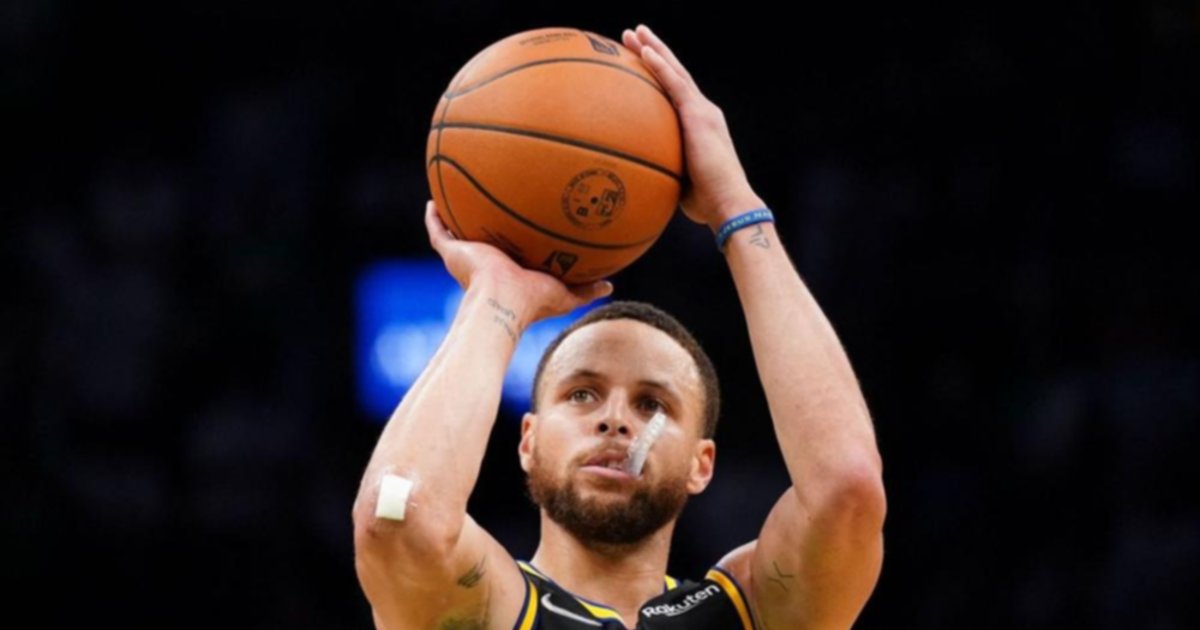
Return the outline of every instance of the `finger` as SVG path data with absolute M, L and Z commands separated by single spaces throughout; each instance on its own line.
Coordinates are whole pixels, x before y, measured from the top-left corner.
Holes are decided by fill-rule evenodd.
M 630 49 L 635 54 L 641 58 L 641 49 L 643 45 L 636 33 L 630 29 L 624 29 L 622 32 L 622 41 L 626 47 Z
M 690 74 L 668 46 L 654 33 L 644 24 L 639 24 L 636 30 L 639 37 L 639 42 L 650 47 L 668 62 L 675 71 L 688 82 L 694 86 L 695 83 Z
M 659 81 L 665 85 L 669 82 L 675 87 L 667 86 L 670 97 L 677 105 L 691 98 L 691 94 L 699 94 L 698 89 L 690 78 L 682 75 L 655 49 L 642 42 L 644 38 L 634 31 L 625 28 L 622 34 L 623 41 L 629 49 L 640 57 Z
M 452 238 L 448 231 L 442 223 L 433 200 L 428 200 L 426 206 L 425 217 L 425 225 L 430 238 L 430 242 L 436 251 L 442 244 Z
M 581 305 L 587 304 L 593 301 L 607 296 L 612 294 L 614 288 L 611 282 L 606 280 L 601 280 L 589 284 L 575 285 L 569 287 L 570 292 L 578 299 Z
M 698 93 L 688 81 L 679 75 L 657 51 L 649 46 L 644 46 L 641 51 L 643 59 L 666 89 L 671 99 L 678 107 L 692 99 Z

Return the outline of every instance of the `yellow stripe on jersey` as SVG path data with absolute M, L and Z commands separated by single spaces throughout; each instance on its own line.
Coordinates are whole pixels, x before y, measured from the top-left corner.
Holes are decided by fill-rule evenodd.
M 514 627 L 514 630 L 532 630 L 536 617 L 538 601 L 537 594 L 537 588 L 533 581 L 522 575 L 527 585 L 528 596 L 523 608 L 523 613 L 519 615 L 517 623 Z
M 518 560 L 517 562 L 520 567 L 526 571 L 544 579 L 548 581 L 553 581 L 539 571 L 530 564 L 524 561 Z
M 614 610 L 588 602 L 578 597 L 574 598 L 594 616 L 600 619 L 615 619 L 624 623 L 623 618 Z
M 594 616 L 601 619 L 615 619 L 624 622 L 623 618 L 614 610 L 601 605 L 590 603 L 575 595 L 575 599 L 587 610 Z M 523 561 L 518 561 L 519 566 L 526 571 L 532 574 L 552 582 L 553 581 L 528 563 Z
M 743 623 L 744 630 L 754 630 L 754 629 L 746 602 L 735 582 L 725 573 L 718 569 L 714 568 L 709 571 L 706 577 L 718 583 L 727 593 L 734 605 Z
M 669 576 L 665 576 L 665 580 L 667 591 L 675 589 L 678 585 L 678 581 L 674 578 L 668 575 Z

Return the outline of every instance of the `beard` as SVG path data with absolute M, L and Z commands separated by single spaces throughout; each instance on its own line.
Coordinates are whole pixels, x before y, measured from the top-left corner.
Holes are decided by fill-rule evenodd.
M 602 501 L 595 498 L 584 498 L 576 485 L 574 476 L 569 476 L 565 482 L 558 483 L 542 463 L 535 449 L 531 468 L 526 479 L 529 496 L 534 503 L 546 511 L 549 517 L 586 545 L 595 546 L 625 546 L 642 541 L 678 516 L 688 500 L 687 479 L 683 477 L 670 478 L 655 486 L 639 485 L 628 500 L 614 500 Z

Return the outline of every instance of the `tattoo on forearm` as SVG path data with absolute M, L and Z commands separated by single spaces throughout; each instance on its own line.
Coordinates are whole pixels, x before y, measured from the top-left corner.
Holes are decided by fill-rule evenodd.
M 769 243 L 766 236 L 763 232 L 763 229 L 761 224 L 755 226 L 756 230 L 751 237 L 750 242 L 751 244 L 764 249 L 769 248 Z
M 461 587 L 466 588 L 471 588 L 478 584 L 485 574 L 484 566 L 486 562 L 486 555 L 479 562 L 457 580 L 457 584 Z
M 795 575 L 793 574 L 788 574 L 783 572 L 776 561 L 772 561 L 772 566 L 774 571 L 774 575 L 768 575 L 768 580 L 773 584 L 775 584 L 781 588 L 786 592 L 790 591 L 786 581 L 794 579 Z
M 505 307 L 498 303 L 498 301 L 493 298 L 488 298 L 487 302 L 489 306 L 496 310 L 505 316 L 506 319 L 511 320 L 516 320 L 515 314 L 512 310 Z
M 516 333 L 510 324 L 497 315 L 493 315 L 493 321 L 503 327 L 506 333 L 513 341 L 517 341 L 517 337 Z
M 502 327 L 513 341 L 517 341 L 517 333 L 515 329 L 516 323 L 516 317 L 514 312 L 510 309 L 505 307 L 493 298 L 488 297 L 487 303 L 494 311 L 492 320 Z

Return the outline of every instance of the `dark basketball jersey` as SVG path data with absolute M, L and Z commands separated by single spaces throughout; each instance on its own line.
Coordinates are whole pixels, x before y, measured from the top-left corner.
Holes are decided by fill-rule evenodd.
M 732 576 L 720 568 L 714 566 L 702 581 L 680 580 L 665 576 L 663 592 L 647 601 L 639 609 L 635 627 L 640 630 L 756 630 L 744 593 Z M 624 630 L 620 615 L 612 608 L 577 596 L 558 585 L 526 561 L 517 561 L 527 584 L 525 602 L 513 630 Z

